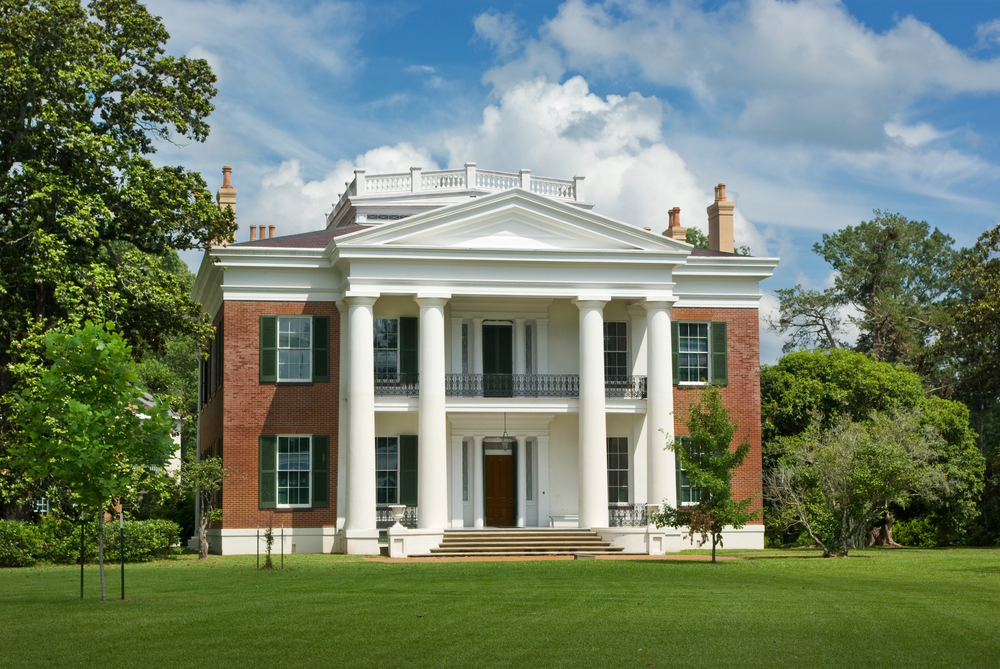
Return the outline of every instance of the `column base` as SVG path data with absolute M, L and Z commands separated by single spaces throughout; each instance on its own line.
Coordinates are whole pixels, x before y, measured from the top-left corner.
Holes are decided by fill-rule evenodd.
M 444 537 L 444 530 L 435 528 L 423 529 L 410 529 L 403 527 L 390 527 L 388 531 L 389 551 L 389 558 L 403 558 L 411 556 L 426 555 L 430 554 L 431 549 L 439 547 Z
M 343 553 L 355 555 L 380 555 L 380 550 L 378 540 L 379 532 L 377 529 L 365 530 L 349 530 L 345 529 L 341 530 L 339 543 Z

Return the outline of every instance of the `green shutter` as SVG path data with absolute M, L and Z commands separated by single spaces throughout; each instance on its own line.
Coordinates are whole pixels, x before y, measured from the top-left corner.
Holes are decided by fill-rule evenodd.
M 418 444 L 416 435 L 400 435 L 399 440 L 399 495 L 400 503 L 409 506 L 417 506 L 418 456 Z
M 277 316 L 260 316 L 260 332 L 259 341 L 260 345 L 259 368 L 259 382 L 277 382 Z
M 405 375 L 418 374 L 418 319 L 413 317 L 400 317 L 399 322 L 399 373 Z
M 313 316 L 312 321 L 312 382 L 329 382 L 330 378 L 330 320 L 328 316 Z
M 673 384 L 676 385 L 680 383 L 679 366 L 679 323 L 675 321 L 671 321 L 671 340 L 672 362 L 672 368 Z M 651 345 L 657 345 L 653 341 Z
M 712 369 L 711 370 L 711 383 L 718 385 L 728 385 L 727 338 L 727 322 L 712 322 L 710 336 L 711 358 Z
M 276 445 L 277 437 L 261 435 L 259 439 L 259 508 L 264 509 L 276 508 L 276 494 L 277 490 L 276 473 Z
M 329 465 L 330 453 L 328 436 L 319 436 L 313 435 L 312 440 L 312 508 L 328 508 L 330 504 L 329 496 Z

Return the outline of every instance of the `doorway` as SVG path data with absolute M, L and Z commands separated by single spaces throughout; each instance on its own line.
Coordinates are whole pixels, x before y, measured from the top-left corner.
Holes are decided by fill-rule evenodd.
M 483 391 L 485 397 L 513 397 L 513 329 L 511 324 L 483 324 L 482 328 L 483 350 Z
M 499 453 L 487 451 L 484 458 L 484 524 L 488 527 L 512 527 L 514 523 L 514 471 L 515 467 L 513 451 Z

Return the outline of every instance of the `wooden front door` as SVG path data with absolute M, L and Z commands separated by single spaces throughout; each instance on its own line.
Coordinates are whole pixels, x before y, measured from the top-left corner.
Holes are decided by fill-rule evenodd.
M 510 455 L 494 455 L 486 454 L 484 459 L 485 473 L 484 500 L 484 521 L 486 526 L 495 527 L 509 527 L 514 525 L 514 458 Z

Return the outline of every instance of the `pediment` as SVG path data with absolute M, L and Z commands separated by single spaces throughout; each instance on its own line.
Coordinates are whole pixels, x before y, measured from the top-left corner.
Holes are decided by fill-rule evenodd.
M 689 246 L 617 221 L 518 189 L 484 197 L 465 203 L 449 206 L 347 236 L 337 246 L 370 246 L 449 249 L 539 251 L 666 251 L 689 252 Z

